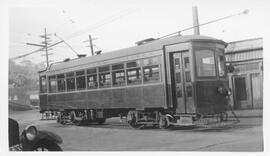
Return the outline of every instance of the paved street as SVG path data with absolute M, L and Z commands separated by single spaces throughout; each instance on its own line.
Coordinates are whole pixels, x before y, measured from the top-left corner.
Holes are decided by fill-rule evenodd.
M 66 151 L 263 151 L 263 145 L 262 118 L 240 118 L 240 123 L 232 124 L 216 128 L 191 128 L 187 129 L 179 128 L 169 130 L 165 130 L 150 128 L 139 130 L 130 128 L 126 123 L 121 123 L 118 118 L 114 118 L 107 120 L 106 124 L 102 125 L 80 126 L 80 127 L 73 125 L 59 125 L 55 120 L 41 121 L 39 112 L 35 109 L 34 111 L 14 112 L 10 114 L 10 117 L 18 120 L 21 129 L 27 125 L 32 124 L 37 126 L 41 130 L 48 130 L 59 134 L 63 140 L 63 144 L 60 146 Z

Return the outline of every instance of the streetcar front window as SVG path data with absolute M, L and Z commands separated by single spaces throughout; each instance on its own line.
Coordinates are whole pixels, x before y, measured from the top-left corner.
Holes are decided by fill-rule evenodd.
M 195 50 L 196 60 L 197 76 L 200 77 L 215 77 L 216 75 L 215 65 L 215 61 L 214 52 L 211 50 L 201 49 L 196 51 Z
M 222 50 L 218 48 L 217 50 L 218 54 L 217 59 L 218 69 L 219 75 L 220 77 L 224 77 L 225 75 L 225 58 L 223 54 L 223 51 Z

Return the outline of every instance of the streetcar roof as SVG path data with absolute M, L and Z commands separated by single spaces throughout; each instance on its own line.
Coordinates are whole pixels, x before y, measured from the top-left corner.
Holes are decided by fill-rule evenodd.
M 194 41 L 210 41 L 219 42 L 224 44 L 226 43 L 221 40 L 219 40 L 211 37 L 198 35 L 188 35 L 184 36 L 174 36 L 162 39 L 158 39 L 144 44 L 127 48 L 117 50 L 109 52 L 103 53 L 99 55 L 92 56 L 79 58 L 72 59 L 68 61 L 64 62 L 57 62 L 50 65 L 48 69 L 44 71 L 40 71 L 40 73 L 59 70 L 69 68 L 83 64 L 85 64 L 95 62 L 103 61 L 119 57 L 122 57 L 136 54 L 149 52 L 152 51 L 160 50 L 162 49 L 164 45 L 168 45 L 172 44 L 189 42 Z

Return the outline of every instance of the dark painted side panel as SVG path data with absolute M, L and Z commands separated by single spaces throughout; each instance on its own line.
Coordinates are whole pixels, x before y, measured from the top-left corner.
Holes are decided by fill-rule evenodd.
M 208 114 L 214 114 L 222 112 L 227 109 L 228 103 L 228 98 L 224 95 L 218 93 L 218 87 L 223 87 L 228 88 L 228 82 L 226 81 L 202 81 L 198 82 L 195 82 L 196 91 L 197 99 L 197 113 Z
M 47 110 L 47 95 L 43 94 L 45 95 L 41 95 L 39 96 L 40 102 L 40 109 L 41 111 L 46 110 Z
M 48 95 L 48 103 L 49 109 L 94 109 L 98 108 L 102 109 L 121 108 L 132 108 L 136 109 L 153 108 L 159 107 L 164 109 L 166 107 L 166 103 L 164 86 L 162 83 L 157 85 L 146 86 L 140 87 L 136 87 L 124 88 L 114 89 L 102 90 L 92 91 L 76 92 L 70 93 L 56 94 Z M 42 105 L 46 105 L 45 101 Z

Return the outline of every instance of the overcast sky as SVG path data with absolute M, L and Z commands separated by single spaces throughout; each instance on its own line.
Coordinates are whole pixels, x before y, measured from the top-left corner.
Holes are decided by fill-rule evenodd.
M 209 36 L 224 40 L 226 42 L 246 39 L 258 37 L 262 37 L 266 28 L 264 21 L 266 21 L 265 12 L 267 5 L 266 1 L 260 0 L 223 0 L 219 1 L 209 0 L 147 0 L 89 0 L 41 1 L 23 0 L 25 1 L 11 1 L 9 4 L 9 12 L 8 16 L 9 22 L 9 57 L 18 56 L 32 51 L 39 48 L 27 45 L 24 43 L 39 43 L 43 41 L 39 36 L 44 33 L 44 28 L 46 28 L 48 33 L 52 34 L 51 38 L 53 43 L 60 40 L 53 35 L 56 33 L 70 44 L 78 53 L 90 55 L 90 48 L 86 47 L 89 43 L 82 43 L 87 40 L 90 33 L 94 38 L 95 50 L 100 50 L 107 52 L 118 49 L 134 46 L 137 41 L 151 37 L 155 38 L 192 26 L 192 6 L 198 6 L 199 22 L 203 23 L 240 12 L 246 9 L 250 10 L 248 14 L 237 16 L 204 26 L 200 28 L 201 35 Z M 54 47 L 51 52 L 50 59 L 55 62 L 63 60 L 65 58 L 74 58 L 77 56 L 63 43 Z M 38 63 L 45 61 L 45 56 L 41 56 L 42 52 L 23 58 Z M 193 34 L 193 30 L 181 33 L 184 35 L 189 35 Z M 18 62 L 22 61 L 23 59 L 18 60 Z

